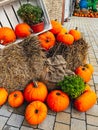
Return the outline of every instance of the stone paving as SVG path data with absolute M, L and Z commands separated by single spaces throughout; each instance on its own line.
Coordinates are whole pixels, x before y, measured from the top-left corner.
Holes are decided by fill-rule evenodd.
M 32 126 L 27 123 L 24 118 L 24 113 L 26 104 L 17 109 L 13 109 L 7 105 L 8 104 L 2 106 L 0 109 L 0 130 L 98 130 L 98 100 L 95 105 L 91 109 L 86 112 L 84 112 L 82 113 L 77 111 L 70 105 L 68 109 L 64 111 L 59 113 L 55 113 L 49 110 L 47 117 L 40 125 L 34 125 Z M 90 82 L 89 83 L 94 91 L 95 91 L 98 97 L 98 18 L 88 18 L 72 17 L 69 22 L 65 22 L 64 25 L 67 29 L 75 28 L 77 26 L 79 30 L 83 33 L 86 40 L 89 44 L 90 47 L 89 50 L 87 62 L 92 64 L 94 66 L 95 70 L 95 71 Z

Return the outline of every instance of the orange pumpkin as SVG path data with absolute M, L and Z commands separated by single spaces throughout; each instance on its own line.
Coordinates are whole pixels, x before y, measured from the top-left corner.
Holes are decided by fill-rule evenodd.
M 65 28 L 60 29 L 62 30 L 57 34 L 56 40 L 61 42 L 62 40 L 62 34 L 64 34 L 68 32 L 69 31 Z
M 86 91 L 92 91 L 91 87 L 87 84 L 86 85 L 84 93 Z
M 47 105 L 48 105 L 50 109 L 56 112 L 59 112 L 64 110 L 69 106 L 69 102 L 70 102 L 69 98 L 67 94 L 59 90 L 54 90 L 52 91 L 48 94 L 47 98 L 46 102 L 47 100 Z
M 70 34 L 74 37 L 74 41 L 76 41 L 80 39 L 81 38 L 81 34 L 80 31 L 77 30 L 77 26 L 76 29 L 72 29 L 69 31 L 69 35 Z
M 48 92 L 47 88 L 45 84 L 41 82 L 39 82 L 35 81 L 37 82 L 32 82 L 28 84 L 24 90 L 24 97 L 27 102 L 31 102 L 37 100 L 44 102 L 47 96 Z
M 15 33 L 18 38 L 24 38 L 28 36 L 30 36 L 31 32 L 31 29 L 29 25 L 25 23 L 20 23 L 16 25 L 15 29 Z
M 34 125 L 40 124 L 46 117 L 47 115 L 47 107 L 43 102 L 39 101 L 35 101 L 31 103 L 26 107 L 25 116 L 26 119 L 29 124 Z
M 85 91 L 83 94 L 76 99 L 75 98 L 74 105 L 74 106 L 78 111 L 83 112 L 84 112 L 90 109 L 96 102 L 97 97 L 95 93 L 96 92 L 90 91 Z
M 50 30 L 53 34 L 57 34 L 61 31 L 62 27 L 61 23 L 60 23 L 56 20 L 51 20 L 52 29 Z
M 55 44 L 55 37 L 52 32 L 48 31 L 44 33 L 39 35 L 38 37 L 42 47 L 43 48 L 47 50 L 54 46 Z
M 1 27 L 0 30 L 0 44 L 5 45 L 9 44 L 15 41 L 16 40 L 16 36 L 14 32 L 11 28 L 7 27 Z
M 11 92 L 8 97 L 8 102 L 10 106 L 14 108 L 19 107 L 23 104 L 24 100 L 23 93 L 21 91 L 17 90 L 12 92 Z
M 83 78 L 84 82 L 86 82 L 90 81 L 91 77 L 91 72 L 90 72 L 88 68 L 87 70 L 87 68 L 83 66 L 78 66 L 80 67 L 76 68 L 75 73 L 78 75 L 82 78 Z
M 7 101 L 8 93 L 6 89 L 2 87 L 0 87 L 0 106 L 1 106 Z
M 85 64 L 84 67 L 88 68 L 90 71 L 92 75 L 94 71 L 94 67 L 90 64 Z

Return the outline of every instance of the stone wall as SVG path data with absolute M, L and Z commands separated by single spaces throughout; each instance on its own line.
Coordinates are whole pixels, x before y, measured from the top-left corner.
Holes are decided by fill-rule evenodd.
M 51 20 L 52 19 L 56 19 L 60 22 L 61 22 L 62 16 L 62 8 L 63 0 L 44 0 L 49 14 Z

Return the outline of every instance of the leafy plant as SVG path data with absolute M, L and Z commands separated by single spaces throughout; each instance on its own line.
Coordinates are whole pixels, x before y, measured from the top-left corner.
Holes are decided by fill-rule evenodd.
M 30 5 L 32 4 L 29 3 L 25 4 L 21 5 L 21 6 L 18 10 L 17 12 L 19 16 L 23 19 L 23 21 L 30 25 L 39 23 L 43 21 L 43 13 L 42 9 L 38 6 Z
M 60 86 L 63 92 L 67 93 L 72 99 L 74 99 L 81 95 L 84 91 L 85 89 L 85 84 L 83 80 L 80 76 L 76 75 L 71 75 L 73 76 L 65 76 L 63 80 L 58 83 L 57 86 Z

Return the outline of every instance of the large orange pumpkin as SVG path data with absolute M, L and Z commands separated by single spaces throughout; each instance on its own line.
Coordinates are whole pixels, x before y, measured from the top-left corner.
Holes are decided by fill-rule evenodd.
M 83 78 L 84 82 L 86 82 L 90 81 L 91 77 L 91 72 L 90 72 L 88 68 L 87 70 L 87 68 L 83 66 L 78 66 L 80 67 L 76 68 L 75 73 L 78 75 L 82 78 Z
M 16 108 L 16 107 L 20 107 L 23 103 L 24 99 L 23 94 L 21 91 L 17 90 L 12 92 L 11 92 L 8 97 L 8 102 L 10 106 Z
M 39 82 L 35 81 L 37 82 L 32 82 L 28 84 L 24 90 L 24 97 L 27 102 L 31 102 L 37 100 L 44 102 L 47 96 L 48 92 L 47 88 L 45 84 L 41 82 Z
M 61 31 L 62 27 L 61 23 L 60 23 L 56 20 L 51 20 L 52 29 L 50 30 L 53 34 L 57 34 Z
M 69 105 L 70 100 L 69 99 L 68 95 L 63 92 L 59 90 L 55 90 L 51 91 L 48 95 L 47 98 L 46 102 L 47 100 L 47 105 L 48 105 L 50 109 L 56 112 L 59 112 L 65 110 Z
M 96 102 L 97 97 L 95 93 L 96 92 L 90 91 L 85 91 L 83 94 L 76 99 L 75 98 L 74 105 L 74 106 L 78 111 L 83 112 L 84 112 L 90 109 Z
M 0 87 L 0 107 L 2 105 L 7 101 L 8 93 L 6 89 L 2 87 Z
M 77 26 L 76 29 L 71 29 L 69 32 L 69 34 L 73 35 L 74 39 L 74 41 L 76 41 L 80 39 L 81 38 L 81 34 L 80 31 L 77 30 Z
M 11 28 L 7 27 L 1 27 L 0 30 L 0 44 L 5 45 L 9 44 L 15 41 L 16 40 L 16 36 L 14 32 Z
M 54 46 L 55 44 L 55 37 L 52 32 L 48 31 L 44 33 L 39 35 L 38 37 L 40 41 L 42 47 L 47 50 Z
M 29 25 L 25 23 L 20 23 L 16 25 L 15 29 L 15 33 L 18 38 L 24 38 L 28 36 L 30 36 L 32 30 L 31 29 Z
M 46 117 L 47 115 L 47 107 L 43 102 L 39 101 L 35 101 L 31 103 L 26 107 L 25 116 L 26 120 L 29 124 L 34 125 L 40 124 Z

